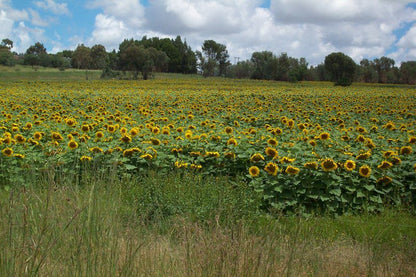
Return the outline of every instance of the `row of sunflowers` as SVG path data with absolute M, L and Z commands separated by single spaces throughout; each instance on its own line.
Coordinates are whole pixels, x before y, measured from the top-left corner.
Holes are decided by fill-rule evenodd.
M 160 171 L 183 170 L 213 175 L 243 176 L 264 199 L 264 207 L 280 211 L 301 212 L 319 209 L 334 212 L 377 210 L 387 205 L 408 205 L 415 202 L 416 177 L 415 135 L 416 113 L 416 90 L 412 87 L 393 87 L 359 86 L 342 88 L 323 83 L 282 84 L 271 82 L 218 79 L 157 79 L 144 82 L 115 81 L 65 82 L 1 82 L 0 117 L 1 124 L 0 143 L 1 150 L 0 167 L 1 181 L 6 185 L 19 176 L 25 176 L 25 172 L 36 172 L 53 167 L 77 174 L 82 170 L 93 167 L 100 170 L 116 167 L 121 172 L 140 174 L 150 169 Z

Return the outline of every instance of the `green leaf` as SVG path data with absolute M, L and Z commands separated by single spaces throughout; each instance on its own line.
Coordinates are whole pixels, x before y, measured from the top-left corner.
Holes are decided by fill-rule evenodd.
M 375 187 L 374 185 L 365 185 L 363 186 L 366 190 L 371 191 L 372 191 L 376 188 Z
M 136 166 L 128 164 L 124 164 L 125 169 L 128 170 L 132 170 L 138 168 Z
M 364 195 L 361 191 L 357 191 L 357 196 L 356 194 L 357 198 L 365 198 L 365 193 Z
M 380 204 L 381 204 L 383 203 L 381 198 L 378 194 L 377 196 L 370 196 L 370 201 Z
M 337 189 L 333 189 L 329 191 L 329 193 L 336 196 L 340 196 L 342 192 L 340 188 L 335 188 Z

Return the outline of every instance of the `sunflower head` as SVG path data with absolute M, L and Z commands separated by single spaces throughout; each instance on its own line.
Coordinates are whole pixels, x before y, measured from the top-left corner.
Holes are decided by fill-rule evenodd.
M 371 171 L 371 169 L 368 165 L 364 165 L 359 168 L 359 174 L 363 177 L 367 178 L 370 177 L 372 169 Z
M 236 140 L 237 139 L 231 138 L 227 141 L 227 145 L 232 145 L 237 146 L 238 144 Z
M 252 166 L 249 168 L 249 172 L 250 176 L 255 177 L 257 177 L 260 173 L 260 169 L 256 166 Z
M 377 181 L 378 184 L 382 184 L 385 185 L 389 184 L 394 180 L 390 177 L 388 176 L 384 176 L 380 178 Z
M 252 155 L 250 159 L 251 162 L 258 162 L 264 160 L 264 156 L 263 155 L 259 153 L 256 153 Z
M 377 168 L 382 169 L 387 169 L 392 167 L 393 165 L 391 162 L 387 161 L 382 161 L 377 167 Z
M 4 148 L 2 151 L 2 153 L 4 156 L 11 157 L 13 154 L 13 149 L 6 147 L 8 148 Z
M 269 162 L 264 168 L 265 171 L 269 174 L 275 176 L 277 175 L 279 169 L 277 165 L 278 164 L 272 163 L 274 162 Z
M 400 154 L 403 155 L 408 155 L 412 153 L 413 151 L 411 146 L 404 146 L 400 148 Z
M 337 169 L 338 168 L 337 164 L 333 159 L 329 158 L 328 158 L 323 161 L 322 160 L 321 167 L 322 167 L 324 171 L 333 171 Z
M 74 140 L 70 140 L 68 143 L 68 147 L 71 149 L 75 149 L 78 148 L 78 143 Z
M 344 168 L 348 171 L 353 171 L 356 167 L 356 163 L 352 160 L 347 160 L 344 164 Z
M 266 147 L 265 151 L 266 155 L 273 158 L 277 158 L 278 154 L 278 151 L 274 148 L 270 147 Z
M 304 165 L 305 168 L 312 169 L 316 170 L 318 167 L 318 163 L 314 161 L 310 162 L 306 162 Z
M 297 175 L 299 173 L 300 169 L 296 167 L 290 165 L 285 169 L 285 173 L 289 174 L 290 175 Z
M 328 132 L 324 132 L 320 134 L 319 137 L 320 140 L 328 140 L 330 138 L 330 134 Z

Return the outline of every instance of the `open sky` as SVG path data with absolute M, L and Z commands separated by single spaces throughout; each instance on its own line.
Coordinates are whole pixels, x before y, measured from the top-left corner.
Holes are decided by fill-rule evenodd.
M 400 0 L 162 0 L 0 0 L 0 39 L 9 38 L 14 42 L 13 51 L 21 53 L 38 41 L 42 42 L 50 53 L 55 53 L 65 49 L 75 49 L 77 45 L 82 43 L 88 46 L 103 44 L 107 50 L 118 49 L 118 45 L 126 38 L 141 39 L 142 36 L 175 37 L 179 34 L 195 50 L 200 48 L 204 40 L 211 39 L 226 45 L 232 62 L 250 58 L 252 52 L 268 50 L 278 55 L 283 51 L 296 58 L 305 57 L 310 64 L 320 64 L 330 52 L 340 51 L 349 55 L 357 62 L 364 58 L 371 59 L 386 56 L 393 58 L 397 63 L 409 60 L 416 60 L 416 2 Z

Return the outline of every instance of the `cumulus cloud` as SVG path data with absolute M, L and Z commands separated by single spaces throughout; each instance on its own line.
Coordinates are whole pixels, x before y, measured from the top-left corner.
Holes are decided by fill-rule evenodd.
M 88 8 L 99 8 L 103 10 L 103 16 L 109 16 L 119 21 L 121 21 L 125 24 L 127 28 L 141 28 L 145 20 L 145 9 L 139 0 L 96 0 L 88 3 Z M 97 24 L 101 22 L 96 22 L 96 27 L 101 28 Z
M 65 14 L 69 16 L 70 12 L 67 6 L 67 3 L 57 3 L 53 0 L 44 0 L 42 1 L 36 1 L 35 4 L 38 7 L 42 9 L 50 11 L 55 14 L 57 15 L 61 15 Z

